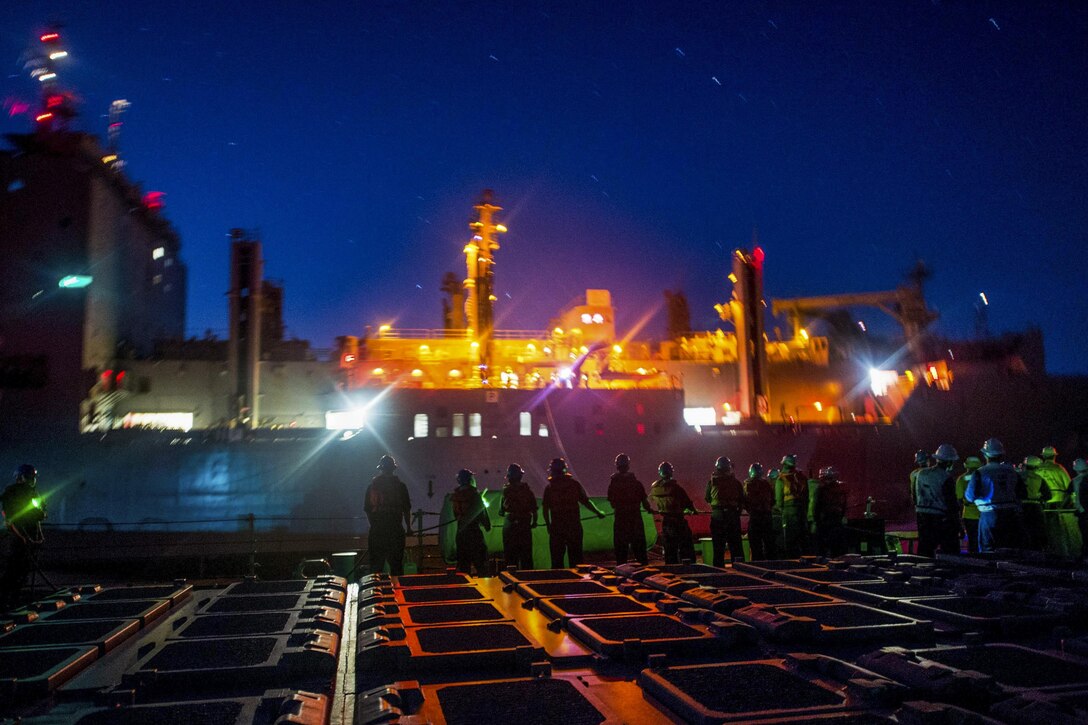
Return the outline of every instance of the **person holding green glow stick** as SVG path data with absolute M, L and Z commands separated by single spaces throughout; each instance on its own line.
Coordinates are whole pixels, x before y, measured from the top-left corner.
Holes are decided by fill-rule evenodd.
M 3 510 L 6 534 L 3 538 L 3 547 L 6 554 L 4 572 L 0 580 L 0 610 L 7 610 L 18 604 L 20 595 L 32 568 L 36 550 L 43 542 L 41 523 L 46 517 L 45 505 L 37 488 L 37 472 L 34 466 L 25 463 L 15 470 L 15 480 L 0 495 L 0 504 Z

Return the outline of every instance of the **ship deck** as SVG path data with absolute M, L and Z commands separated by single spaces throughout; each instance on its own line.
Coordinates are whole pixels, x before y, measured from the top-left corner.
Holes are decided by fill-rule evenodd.
M 434 567 L 406 576 L 335 577 L 147 582 L 65 582 L 0 626 L 0 714 L 30 723 L 197 722 L 222 723 L 553 723 L 800 722 L 1005 722 L 1083 720 L 1088 714 L 1088 570 L 1038 556 L 847 557 L 746 563 L 737 567 L 591 564 L 568 570 L 503 571 L 491 578 L 468 577 Z M 49 572 L 69 580 L 86 573 Z

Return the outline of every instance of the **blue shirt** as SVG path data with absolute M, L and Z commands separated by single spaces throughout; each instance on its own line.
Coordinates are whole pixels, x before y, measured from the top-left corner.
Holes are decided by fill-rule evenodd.
M 971 474 L 964 499 L 975 504 L 980 512 L 988 512 L 1007 509 L 1019 509 L 1021 499 L 1026 497 L 1026 487 L 1022 478 L 1012 465 L 1004 462 L 989 462 Z

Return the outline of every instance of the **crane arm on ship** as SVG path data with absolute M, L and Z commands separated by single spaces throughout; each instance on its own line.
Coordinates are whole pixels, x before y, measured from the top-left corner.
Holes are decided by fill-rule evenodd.
M 918 285 L 905 285 L 889 291 L 841 294 L 812 297 L 772 300 L 772 314 L 777 315 L 785 314 L 790 321 L 793 337 L 798 338 L 805 326 L 805 318 L 815 316 L 827 310 L 859 306 L 875 307 L 886 313 L 902 326 L 905 339 L 913 346 L 920 338 L 926 327 L 938 318 L 938 314 L 927 307 L 922 291 Z

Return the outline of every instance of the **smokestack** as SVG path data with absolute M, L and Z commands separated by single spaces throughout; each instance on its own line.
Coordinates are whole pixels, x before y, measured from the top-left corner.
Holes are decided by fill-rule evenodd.
M 259 374 L 263 297 L 263 260 L 260 240 L 249 239 L 244 229 L 231 229 L 231 286 L 228 294 L 230 323 L 229 352 L 229 368 L 231 379 L 233 421 L 237 426 L 252 429 L 259 427 Z

